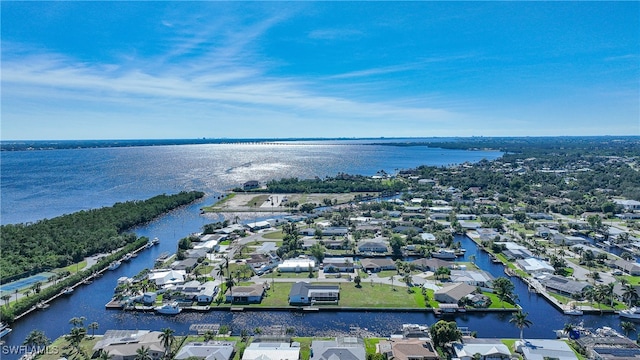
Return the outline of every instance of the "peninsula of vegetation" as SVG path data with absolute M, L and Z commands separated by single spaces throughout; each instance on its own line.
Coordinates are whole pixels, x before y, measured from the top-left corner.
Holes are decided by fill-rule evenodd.
M 103 208 L 79 212 L 50 219 L 46 219 L 30 224 L 13 224 L 0 226 L 0 230 L 2 234 L 0 266 L 2 270 L 1 279 L 2 284 L 46 271 L 57 271 L 48 282 L 55 282 L 50 287 L 42 288 L 42 280 L 33 284 L 33 289 L 21 289 L 22 293 L 15 292 L 15 301 L 9 307 L 7 302 L 12 298 L 11 294 L 2 294 L 6 303 L 2 310 L 2 321 L 9 321 L 67 287 L 72 286 L 98 271 L 105 269 L 111 261 L 115 261 L 127 253 L 143 246 L 149 241 L 145 238 L 138 238 L 135 234 L 127 232 L 129 229 L 152 220 L 165 213 L 203 197 L 205 193 L 193 191 L 169 195 L 159 195 L 144 201 L 130 201 Z M 78 264 L 90 255 L 113 253 L 103 258 L 89 269 L 72 275 L 64 269 L 71 264 Z M 18 300 L 19 294 L 23 297 Z

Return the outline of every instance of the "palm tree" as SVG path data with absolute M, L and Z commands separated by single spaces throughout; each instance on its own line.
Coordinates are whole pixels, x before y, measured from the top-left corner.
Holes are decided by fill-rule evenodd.
M 174 332 L 176 332 L 172 329 L 168 328 L 163 328 L 159 338 L 162 342 L 163 346 L 165 350 L 165 358 L 166 356 L 167 358 L 170 353 L 171 347 L 172 346 L 175 339 Z
M 527 319 L 528 313 L 523 313 L 521 310 L 516 313 L 514 313 L 512 317 L 509 321 L 509 322 L 514 324 L 516 327 L 520 329 L 520 339 L 523 339 L 523 330 L 525 327 L 529 327 L 533 324 L 532 323 L 531 321 Z
M 33 347 L 38 347 L 45 346 L 51 343 L 51 342 L 45 335 L 43 331 L 39 330 L 32 330 L 25 339 L 23 343 L 23 345 L 25 345 Z
M 5 306 L 8 307 L 9 300 L 11 299 L 11 295 L 7 294 L 3 295 L 0 298 L 1 299 L 4 301 L 5 301 Z
M 149 347 L 148 347 L 143 346 L 136 350 L 136 353 L 135 360 L 152 360 L 153 358 L 150 353 L 149 351 Z
M 225 284 L 226 286 L 229 291 L 229 293 L 231 297 L 231 303 L 233 306 L 233 294 L 232 290 L 234 285 L 234 281 L 232 277 L 230 276 L 226 279 Z
M 574 325 L 570 323 L 565 323 L 563 329 L 564 333 L 568 335 L 575 329 Z
M 631 285 L 627 283 L 623 285 L 623 289 L 622 287 L 623 292 L 622 296 L 628 307 L 629 306 L 630 307 L 638 301 L 639 297 L 638 293 L 637 293 L 635 288 Z
M 86 335 L 86 329 L 82 327 L 73 327 L 70 332 L 66 337 L 72 347 L 79 353 L 81 352 L 80 345 L 80 344 L 85 337 Z
M 109 353 L 111 352 L 107 351 L 101 350 L 98 355 L 97 360 L 111 360 L 114 356 Z
M 98 322 L 93 322 L 88 325 L 88 329 L 91 329 L 92 331 L 92 337 L 95 337 L 95 330 L 97 330 L 99 326 Z
M 69 320 L 69 323 L 73 325 L 75 327 L 79 327 L 83 326 L 84 322 L 87 319 L 83 316 L 79 317 L 74 317 Z
M 620 325 L 626 336 L 628 336 L 630 332 L 637 330 L 633 322 L 623 321 L 620 323 Z

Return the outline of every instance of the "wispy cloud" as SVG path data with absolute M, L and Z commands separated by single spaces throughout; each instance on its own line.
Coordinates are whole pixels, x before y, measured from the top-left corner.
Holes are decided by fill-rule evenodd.
M 361 38 L 364 34 L 362 31 L 354 29 L 317 29 L 308 33 L 308 37 L 312 39 L 325 40 L 353 40 Z

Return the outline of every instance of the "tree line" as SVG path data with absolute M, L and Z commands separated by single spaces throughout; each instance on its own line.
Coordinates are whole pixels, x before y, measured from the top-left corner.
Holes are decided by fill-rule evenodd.
M 133 234 L 125 233 L 127 230 L 150 221 L 162 214 L 181 206 L 192 202 L 204 196 L 203 192 L 191 191 L 170 195 L 162 194 L 143 201 L 132 201 L 117 203 L 110 207 L 88 210 L 27 224 L 12 224 L 0 226 L 0 233 L 2 234 L 0 266 L 2 270 L 0 282 L 4 283 L 54 268 L 64 267 L 83 260 L 87 256 L 111 251 L 132 243 L 138 238 Z

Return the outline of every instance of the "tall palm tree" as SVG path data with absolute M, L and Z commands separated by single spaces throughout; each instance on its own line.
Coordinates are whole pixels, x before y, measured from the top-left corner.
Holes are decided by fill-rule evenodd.
M 165 357 L 167 357 L 167 359 L 170 353 L 171 347 L 175 341 L 174 330 L 169 328 L 164 328 L 163 330 L 162 328 L 162 332 L 160 335 L 160 339 L 162 342 L 163 346 L 165 350 Z
M 233 306 L 233 294 L 232 290 L 234 285 L 234 281 L 232 277 L 230 276 L 226 279 L 225 284 L 231 296 L 231 303 Z
M 516 313 L 514 313 L 512 317 L 509 321 L 509 322 L 514 324 L 516 327 L 520 329 L 520 339 L 523 339 L 523 329 L 526 327 L 530 327 L 533 323 L 529 320 L 527 319 L 528 313 L 523 313 L 521 310 Z
M 620 325 L 626 336 L 628 336 L 630 332 L 637 330 L 633 322 L 623 321 L 620 323 Z
M 33 347 L 38 347 L 45 346 L 51 343 L 50 339 L 46 337 L 44 332 L 40 330 L 32 330 L 27 336 L 22 344 Z
M 79 317 L 74 317 L 69 320 L 69 323 L 73 325 L 75 327 L 79 327 L 83 326 L 84 322 L 87 319 L 83 316 Z
M 97 330 L 99 326 L 99 323 L 97 322 L 93 322 L 88 325 L 88 329 L 91 329 L 92 331 L 92 337 L 95 337 L 95 330 Z
M 624 283 L 622 288 L 623 292 L 622 296 L 626 304 L 630 307 L 637 302 L 640 297 L 637 292 L 634 286 L 631 285 L 627 283 L 625 285 Z
M 149 351 L 149 347 L 147 347 L 143 346 L 136 350 L 136 353 L 135 360 L 151 360 L 153 359 Z
M 86 335 L 86 329 L 83 327 L 73 327 L 70 332 L 66 337 L 72 347 L 79 353 L 81 352 L 80 345 L 80 344 L 85 337 Z

